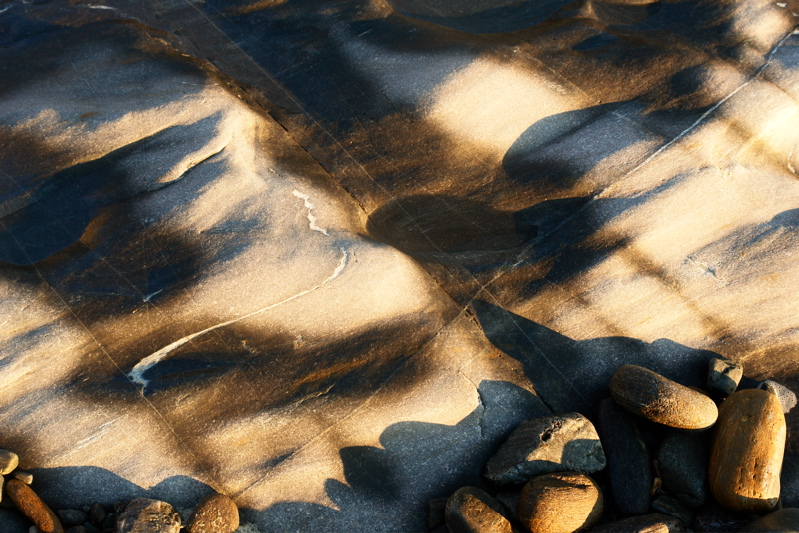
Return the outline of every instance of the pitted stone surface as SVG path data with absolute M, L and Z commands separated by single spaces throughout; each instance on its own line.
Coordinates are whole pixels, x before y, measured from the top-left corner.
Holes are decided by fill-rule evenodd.
M 546 473 L 568 471 L 587 473 L 593 473 L 603 469 L 607 463 L 599 437 L 592 423 L 580 413 L 569 413 L 562 415 L 547 416 L 525 421 L 518 426 L 487 463 L 483 474 L 493 482 L 501 484 L 514 483 L 523 483 L 538 475 Z

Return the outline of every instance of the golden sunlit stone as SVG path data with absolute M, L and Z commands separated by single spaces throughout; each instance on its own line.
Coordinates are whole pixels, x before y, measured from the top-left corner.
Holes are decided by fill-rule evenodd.
M 715 403 L 706 395 L 681 385 L 645 368 L 634 365 L 624 365 L 616 371 L 611 379 L 610 386 L 611 393 L 615 401 L 632 412 L 649 420 L 672 427 L 684 429 L 704 429 L 713 425 L 717 419 L 718 413 Z
M 743 512 L 763 512 L 772 510 L 778 501 L 780 493 L 780 475 L 786 439 L 786 423 L 779 400 L 767 391 L 758 389 L 748 389 L 733 393 L 721 406 L 716 427 L 709 466 L 710 491 L 718 502 L 733 510 Z

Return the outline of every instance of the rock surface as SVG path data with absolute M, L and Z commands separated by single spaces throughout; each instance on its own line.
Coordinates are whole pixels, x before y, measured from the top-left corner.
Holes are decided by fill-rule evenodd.
M 35 526 L 39 528 L 42 533 L 64 533 L 64 529 L 55 513 L 48 507 L 28 485 L 16 479 L 12 479 L 5 482 L 5 490 L 7 494 L 19 510 L 33 522 Z
M 663 490 L 675 497 L 685 504 L 694 507 L 702 506 L 707 499 L 709 491 L 707 474 L 710 455 L 710 435 L 706 432 L 686 432 L 676 431 L 668 434 L 662 442 L 657 455 Z
M 607 464 L 599 437 L 592 423 L 580 413 L 569 413 L 564 415 L 552 415 L 524 421 L 516 428 L 486 464 L 484 472 L 485 477 L 498 484 L 524 483 L 536 476 L 546 473 L 568 471 L 590 474 L 603 469 Z
M 445 513 L 446 524 L 451 533 L 481 533 L 490 531 L 500 533 L 511 533 L 512 527 L 508 519 L 504 516 L 501 504 L 481 489 L 474 487 L 462 487 L 450 496 L 446 504 Z
M 743 375 L 743 367 L 739 364 L 728 360 L 717 358 L 712 358 L 709 363 L 707 383 L 708 390 L 714 391 L 723 395 L 727 396 L 734 393 Z
M 603 496 L 595 481 L 586 475 L 577 473 L 553 473 L 536 477 L 524 485 L 519 500 L 519 515 L 522 525 L 532 533 L 571 533 L 595 525 L 601 518 L 604 508 Z
M 643 514 L 648 512 L 650 507 L 650 491 L 653 484 L 653 475 L 649 451 L 631 414 L 622 408 L 611 399 L 605 399 L 599 404 L 598 427 L 608 461 L 608 472 L 611 489 L 616 506 L 625 514 Z
M 234 502 L 227 496 L 219 493 L 214 493 L 205 497 L 198 503 L 193 512 L 186 525 L 186 530 L 190 533 L 232 533 L 238 529 L 239 525 L 239 514 L 238 509 Z
M 799 530 L 799 508 L 784 508 L 768 514 L 756 520 L 741 531 L 748 533 L 793 533 Z
M 722 405 L 714 435 L 708 473 L 711 492 L 716 500 L 733 511 L 744 512 L 764 512 L 772 510 L 777 503 L 780 492 L 780 474 L 785 447 L 786 425 L 781 405 L 775 395 L 760 389 L 740 390 L 730 396 Z
M 684 533 L 686 529 L 685 525 L 682 521 L 675 517 L 667 514 L 657 513 L 629 517 L 589 529 L 591 533 Z
M 57 509 L 145 496 L 188 508 L 212 489 L 233 495 L 261 531 L 420 531 L 427 499 L 473 483 L 488 458 L 521 419 L 578 410 L 591 417 L 612 373 L 622 364 L 641 364 L 684 384 L 701 385 L 711 357 L 741 358 L 752 376 L 777 376 L 790 386 L 799 374 L 794 294 L 799 274 L 799 193 L 796 115 L 799 90 L 795 5 L 762 0 L 653 2 L 592 0 L 547 11 L 553 3 L 522 0 L 292 2 L 255 0 L 51 2 L 0 2 L 0 361 L 2 446 L 15 450 L 32 466 L 40 495 Z M 485 23 L 504 31 L 489 35 L 451 29 L 455 24 Z M 421 4 L 455 16 L 431 21 Z M 529 13 L 549 17 L 538 25 Z
M 707 429 L 716 422 L 718 414 L 716 405 L 708 396 L 672 381 L 648 369 L 635 365 L 623 365 L 613 375 L 610 382 L 610 391 L 615 401 L 628 410 L 654 422 L 681 429 Z
M 128 503 L 122 512 L 117 515 L 115 533 L 178 533 L 181 528 L 181 519 L 176 510 L 168 503 L 161 501 L 144 498 L 136 498 Z
M 0 475 L 7 475 L 11 473 L 15 469 L 16 469 L 19 463 L 19 459 L 16 453 L 12 452 L 12 451 L 0 449 Z
M 782 407 L 784 414 L 790 412 L 797 404 L 797 395 L 791 390 L 778 382 L 771 380 L 765 380 L 759 387 L 775 395 L 778 399 Z

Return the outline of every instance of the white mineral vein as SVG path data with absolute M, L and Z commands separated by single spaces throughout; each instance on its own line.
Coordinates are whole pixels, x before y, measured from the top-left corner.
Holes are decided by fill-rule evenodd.
M 164 347 L 144 358 L 138 363 L 133 368 L 127 375 L 131 382 L 139 384 L 145 391 L 149 381 L 142 375 L 150 368 L 162 360 L 176 349 L 196 338 L 216 329 L 221 328 L 264 312 L 313 292 L 339 277 L 348 263 L 348 253 L 346 249 L 340 248 L 342 255 L 341 260 L 331 275 L 319 284 L 280 301 L 242 316 L 214 325 L 181 338 Z
M 317 225 L 317 220 L 312 211 L 316 206 L 310 202 L 310 197 L 306 194 L 303 193 L 295 189 L 293 192 L 294 196 L 303 200 L 304 202 L 304 206 L 308 209 L 308 213 L 307 217 L 309 221 L 310 229 L 316 231 L 320 232 L 329 237 L 327 230 Z

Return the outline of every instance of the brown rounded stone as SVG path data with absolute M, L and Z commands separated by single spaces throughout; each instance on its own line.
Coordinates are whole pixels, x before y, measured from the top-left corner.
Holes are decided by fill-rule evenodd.
M 64 533 L 64 529 L 57 516 L 38 496 L 30 487 L 21 481 L 16 479 L 11 479 L 6 481 L 5 487 L 6 493 L 11 499 L 22 513 L 26 516 L 44 533 Z
M 214 493 L 205 497 L 199 502 L 191 516 L 186 527 L 189 533 L 233 533 L 239 526 L 239 516 L 238 509 L 234 502 L 227 496 L 219 493 Z
M 634 365 L 624 365 L 615 372 L 610 382 L 610 390 L 614 400 L 626 409 L 638 415 L 660 424 L 682 429 L 705 429 L 715 424 L 718 414 L 717 407 L 711 398 L 688 387 L 681 385 L 645 368 Z
M 733 511 L 746 512 L 766 512 L 774 508 L 780 496 L 780 475 L 786 439 L 786 422 L 779 400 L 767 391 L 758 389 L 746 389 L 734 393 L 725 400 L 721 407 L 714 435 L 709 467 L 709 478 L 711 492 L 717 501 Z
M 500 533 L 512 533 L 512 526 L 506 517 L 502 514 L 503 510 L 501 504 L 481 489 L 474 487 L 462 487 L 450 496 L 446 504 L 445 513 L 446 525 L 451 533 L 481 533 L 485 532 Z
M 604 503 L 602 493 L 594 480 L 584 474 L 567 472 L 542 475 L 531 480 L 523 487 L 519 501 L 519 515 L 522 525 L 532 533 L 572 533 L 593 526 L 601 519 Z

